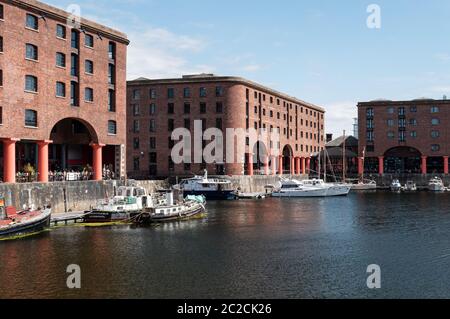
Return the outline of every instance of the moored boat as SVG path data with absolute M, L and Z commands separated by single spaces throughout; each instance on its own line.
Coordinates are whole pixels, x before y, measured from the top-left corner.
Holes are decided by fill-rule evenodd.
M 206 200 L 204 196 L 196 196 L 190 195 L 180 202 L 174 202 L 173 191 L 168 191 L 166 194 L 166 198 L 165 203 L 148 208 L 136 218 L 136 222 L 141 224 L 152 223 L 160 223 L 178 221 L 196 217 L 206 213 Z
M 33 210 L 31 209 L 17 212 L 14 207 L 5 207 L 4 199 L 0 197 L 0 240 L 19 238 L 20 237 L 39 233 L 50 227 L 51 208 L 47 207 L 43 209 Z
M 147 193 L 147 191 L 142 187 L 126 186 L 118 187 L 117 195 L 105 200 L 101 201 L 90 211 L 85 215 L 84 220 L 85 223 L 107 223 L 124 221 L 129 220 L 143 211 L 144 209 L 152 207 L 156 204 L 157 199 Z
M 429 190 L 435 192 L 442 192 L 446 190 L 445 186 L 441 178 L 437 177 L 435 177 L 430 180 L 428 187 Z
M 320 179 L 314 179 L 310 180 L 305 180 L 301 182 L 307 187 L 326 189 L 326 197 L 341 196 L 347 196 L 349 193 L 351 189 L 351 185 L 343 183 L 344 184 L 334 183 L 326 183 L 324 180 Z
M 275 191 L 272 193 L 272 197 L 327 197 L 344 196 L 348 195 L 351 186 L 343 184 L 341 185 L 338 184 L 326 183 L 322 180 L 317 179 L 300 181 L 296 180 L 292 180 L 282 179 L 279 184 Z
M 352 184 L 351 186 L 351 190 L 358 191 L 362 191 L 375 190 L 377 189 L 377 185 L 375 181 L 361 181 L 356 184 Z
M 417 187 L 416 183 L 415 183 L 412 181 L 408 180 L 405 185 L 403 189 L 406 192 L 413 192 L 417 191 Z
M 402 188 L 400 181 L 397 179 L 396 179 L 392 181 L 390 188 L 392 192 L 401 192 Z
M 180 184 L 173 187 L 176 189 L 182 190 L 185 196 L 190 195 L 203 195 L 208 200 L 225 200 L 234 199 L 234 195 L 235 189 L 233 189 L 231 181 L 227 179 L 223 178 L 208 178 L 208 174 L 206 170 L 204 176 L 196 176 L 192 178 L 182 180 Z

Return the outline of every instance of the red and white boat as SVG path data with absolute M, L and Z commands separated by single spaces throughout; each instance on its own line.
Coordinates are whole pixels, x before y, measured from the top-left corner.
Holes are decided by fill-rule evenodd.
M 0 198 L 0 240 L 9 239 L 13 239 L 22 236 L 38 233 L 46 229 L 50 226 L 51 208 L 47 206 L 45 209 L 33 210 L 26 210 L 17 212 L 14 207 L 6 207 L 3 198 Z

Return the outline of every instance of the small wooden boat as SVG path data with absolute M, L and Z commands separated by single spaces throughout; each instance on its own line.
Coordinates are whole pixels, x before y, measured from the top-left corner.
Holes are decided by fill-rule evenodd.
M 417 191 L 417 187 L 415 183 L 412 181 L 407 181 L 407 182 L 404 187 L 403 190 L 406 192 L 413 192 Z
M 166 200 L 164 204 L 156 205 L 147 209 L 135 218 L 135 222 L 139 224 L 160 223 L 176 221 L 188 219 L 200 216 L 206 212 L 206 201 L 204 196 L 195 196 L 191 195 L 182 201 L 175 203 L 173 197 L 173 192 L 169 191 L 166 195 Z
M 5 207 L 5 203 L 3 198 L 0 198 L 0 240 L 13 239 L 28 235 L 36 234 L 50 227 L 51 208 L 47 207 L 44 209 L 19 211 L 18 213 L 14 207 Z

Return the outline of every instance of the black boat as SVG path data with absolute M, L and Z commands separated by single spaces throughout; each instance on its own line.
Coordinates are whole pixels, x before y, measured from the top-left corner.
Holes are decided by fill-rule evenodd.
M 184 196 L 205 196 L 206 200 L 228 200 L 235 199 L 235 190 L 230 180 L 222 177 L 216 178 L 208 178 L 208 174 L 206 170 L 204 176 L 195 176 L 192 178 L 182 180 L 180 184 L 174 186 L 174 188 L 183 191 Z
M 28 235 L 36 234 L 50 227 L 51 209 L 50 207 L 46 207 L 45 209 L 17 211 L 14 207 L 6 207 L 4 199 L 0 197 L 0 240 L 13 239 Z

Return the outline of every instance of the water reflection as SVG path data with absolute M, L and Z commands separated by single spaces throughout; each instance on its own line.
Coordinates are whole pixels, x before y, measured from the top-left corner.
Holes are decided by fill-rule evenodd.
M 83 298 L 313 298 L 450 297 L 450 194 L 419 193 L 415 194 L 368 193 L 351 195 L 347 198 L 303 199 L 272 199 L 253 201 L 208 202 L 208 215 L 205 219 L 165 224 L 155 227 L 135 227 L 131 226 L 98 228 L 73 227 L 59 228 L 37 237 L 13 242 L 0 242 L 0 297 Z M 381 290 L 371 291 L 366 288 L 366 267 L 374 262 L 382 267 L 383 285 Z M 82 289 L 75 291 L 66 288 L 66 267 L 70 264 L 79 264 L 82 270 Z

